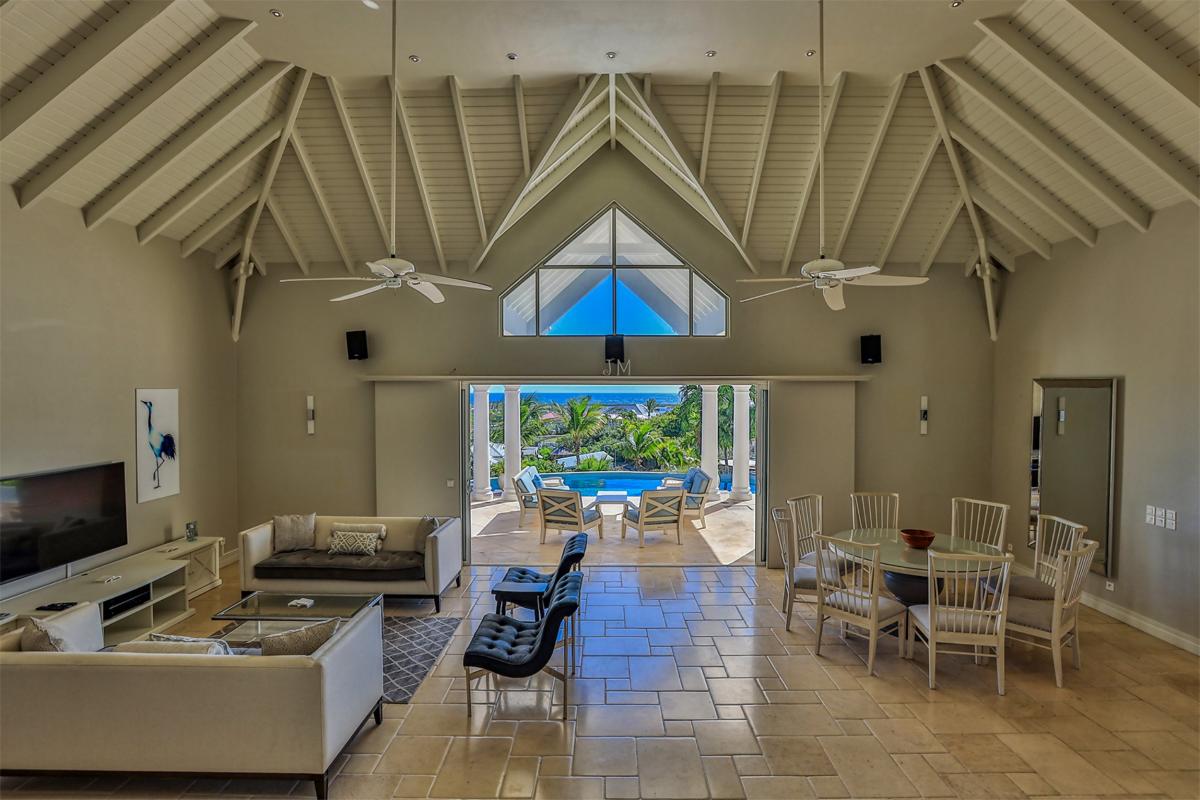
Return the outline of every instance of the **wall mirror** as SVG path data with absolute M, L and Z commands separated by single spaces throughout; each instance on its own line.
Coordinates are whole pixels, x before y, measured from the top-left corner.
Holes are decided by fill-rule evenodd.
M 1038 513 L 1044 513 L 1087 525 L 1087 538 L 1100 542 L 1091 571 L 1110 577 L 1114 574 L 1115 536 L 1114 498 L 1117 449 L 1117 379 L 1056 379 L 1042 378 L 1033 382 L 1030 475 L 1030 511 L 1027 545 L 1034 548 Z

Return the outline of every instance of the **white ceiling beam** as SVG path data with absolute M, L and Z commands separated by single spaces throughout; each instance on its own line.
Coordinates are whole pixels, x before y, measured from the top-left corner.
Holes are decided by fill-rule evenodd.
M 297 238 L 287 222 L 273 194 L 268 194 L 266 208 L 298 267 L 304 275 L 308 275 L 310 271 L 309 263 L 300 246 Z
M 698 177 L 701 184 L 705 184 L 707 179 L 707 171 L 718 91 L 720 72 L 713 72 L 710 79 L 705 115 Z
M 908 73 L 904 73 L 896 79 L 890 92 L 853 196 L 847 211 L 846 218 L 832 255 L 834 259 L 839 259 L 850 234 L 854 220 L 865 193 L 872 171 L 881 149 L 908 78 Z
M 200 117 L 185 128 L 112 186 L 85 208 L 83 212 L 85 225 L 88 229 L 93 229 L 106 219 L 157 175 L 186 155 L 197 143 L 270 87 L 292 68 L 292 64 L 268 60 L 251 77 L 226 94 Z
M 181 242 L 181 256 L 186 258 L 208 243 L 211 239 L 245 212 L 256 201 L 260 187 L 256 184 L 242 192 L 219 211 L 186 236 Z
M 1098 232 L 1082 217 L 1025 173 L 996 148 L 976 134 L 951 115 L 947 114 L 946 120 L 951 136 L 973 156 L 1006 181 L 1011 186 L 1086 245 L 1095 246 Z
M 427 223 L 439 268 L 444 273 L 448 270 L 434 213 L 415 142 L 409 123 L 402 93 L 389 76 L 388 81 L 389 89 L 395 97 L 397 122 L 404 143 Z
M 1008 251 L 993 238 L 989 236 L 988 241 L 988 250 L 993 262 L 997 263 L 1006 270 L 1014 273 L 1016 269 L 1017 257 Z
M 389 229 L 380 206 L 359 144 L 340 88 L 333 77 L 327 75 L 325 78 L 338 118 L 380 233 L 385 248 L 389 247 L 390 237 Z
M 609 114 L 608 118 L 609 124 L 609 144 L 610 150 L 615 150 L 617 143 L 617 121 L 616 104 L 615 73 L 608 73 L 608 104 Z
M 1044 153 L 1091 190 L 1138 230 L 1144 232 L 1148 230 L 1151 214 L 1112 183 L 1094 166 L 1032 114 L 972 68 L 961 58 L 938 61 L 938 66 L 998 114 Z
M 964 204 L 963 199 L 959 195 L 949 214 L 922 260 L 919 271 L 922 276 L 928 275 L 931 268 L 944 244 L 960 215 Z M 976 251 L 972 249 L 970 259 L 977 261 L 979 257 Z
M 645 98 L 649 99 L 652 95 L 652 77 L 651 73 L 645 73 L 643 77 L 642 93 Z
M 232 258 L 240 254 L 241 248 L 241 241 L 236 237 L 231 240 L 214 255 L 213 269 L 220 269 L 226 266 Z
M 804 180 L 801 196 L 781 262 L 781 274 L 787 274 L 793 258 L 806 210 L 816 183 L 819 166 L 819 151 L 814 148 Z M 840 72 L 835 78 L 831 95 L 825 109 L 825 118 L 823 122 L 824 135 L 827 142 L 846 81 L 846 72 Z
M 76 86 L 89 72 L 107 60 L 128 41 L 150 25 L 173 4 L 165 0 L 144 0 L 128 4 L 90 36 L 70 50 L 18 94 L 3 104 L 0 115 L 0 141 L 3 141 L 26 125 L 63 93 Z
M 338 251 L 346 271 L 353 275 L 355 271 L 353 261 L 338 228 L 334 217 L 326 199 L 311 160 L 298 131 L 293 130 L 290 139 L 290 143 L 300 165 L 303 173 L 321 213 L 323 219 Z
M 978 274 L 978 268 L 980 263 L 978 253 L 974 249 L 970 250 L 967 258 L 964 264 L 964 277 L 968 277 Z
M 214 32 L 189 51 L 107 117 L 90 126 L 81 138 L 20 188 L 18 194 L 21 207 L 27 207 L 44 197 L 86 159 L 161 102 L 171 91 L 212 61 L 256 26 L 253 22 L 238 20 L 221 20 Z
M 246 287 L 248 281 L 253 272 L 252 266 L 247 261 L 243 260 L 238 262 L 237 273 L 237 280 L 232 318 L 232 338 L 235 343 L 240 339 L 240 331 L 244 310 Z
M 983 286 L 986 313 L 990 339 L 994 342 L 998 337 L 997 313 L 993 288 L 992 284 L 994 279 L 993 270 L 987 262 L 983 262 L 979 269 L 979 276 Z
M 481 242 L 487 242 L 488 234 L 469 136 L 469 132 L 466 120 L 460 85 L 456 76 L 451 75 L 448 79 L 448 84 L 461 144 L 465 165 L 466 173 L 471 194 Z
M 1067 4 L 1076 14 L 1079 20 L 1084 21 L 1094 30 L 1135 61 L 1148 77 L 1170 93 L 1188 103 L 1193 110 L 1200 108 L 1200 77 L 1161 45 L 1159 41 L 1110 3 L 1087 0 L 1067 0 Z
M 1014 213 L 980 187 L 972 185 L 970 189 L 971 195 L 975 203 L 986 212 L 989 216 L 1043 258 L 1048 260 L 1051 255 L 1051 244 L 1028 225 L 1017 217 Z
M 897 217 L 894 221 L 884 245 L 875 261 L 875 265 L 883 269 L 898 238 L 923 183 L 925 177 L 933 161 L 941 142 L 940 134 L 935 131 L 930 138 L 917 171 L 910 185 Z
M 740 240 L 743 248 L 747 242 L 767 154 L 775 116 L 782 85 L 782 71 L 777 71 L 773 77 L 769 90 L 767 104 L 758 147 Z
M 283 126 L 283 119 L 277 118 L 265 125 L 236 147 L 174 197 L 136 227 L 138 242 L 144 244 L 151 240 L 195 205 L 217 186 L 248 163 L 279 137 Z
M 531 171 L 531 156 L 529 142 L 525 101 L 522 78 L 518 74 L 513 76 L 514 98 L 517 115 L 518 133 L 520 140 L 520 147 L 524 177 L 528 177 Z
M 993 19 L 976 20 L 975 24 L 1010 54 L 1036 73 L 1068 102 L 1105 130 L 1194 203 L 1200 204 L 1200 182 L 1188 167 L 1177 160 L 1127 116 L 1107 102 L 1055 58 L 1043 51 L 1007 20 Z
M 930 67 L 922 67 L 919 71 L 937 128 L 946 152 L 975 236 L 981 263 L 988 263 L 985 232 L 979 215 L 972 198 L 965 170 L 957 152 L 957 146 L 950 135 L 946 122 L 945 108 L 937 82 L 936 76 Z

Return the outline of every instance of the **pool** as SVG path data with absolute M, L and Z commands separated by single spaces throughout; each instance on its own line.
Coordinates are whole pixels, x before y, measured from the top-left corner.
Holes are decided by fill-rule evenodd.
M 624 491 L 631 497 L 638 497 L 644 489 L 656 489 L 665 476 L 683 477 L 683 473 L 623 471 L 599 471 L 587 472 L 544 473 L 545 477 L 562 477 L 569 488 L 580 492 L 582 496 L 593 497 L 600 491 Z M 726 491 L 731 489 L 731 475 L 721 475 L 720 489 Z M 493 477 L 491 483 L 493 491 L 500 491 L 500 478 Z M 752 474 L 750 480 L 751 493 L 756 493 L 756 476 Z

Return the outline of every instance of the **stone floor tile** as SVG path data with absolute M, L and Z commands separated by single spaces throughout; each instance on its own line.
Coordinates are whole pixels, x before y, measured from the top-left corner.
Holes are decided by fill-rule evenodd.
M 512 742 L 511 755 L 518 756 L 571 755 L 574 741 L 576 723 L 572 721 L 553 720 L 541 721 L 523 720 L 518 723 L 516 734 Z
M 909 780 L 923 797 L 953 797 L 956 793 L 920 754 L 901 754 L 892 754 L 893 759 L 901 769 Z
M 504 798 L 531 798 L 534 792 L 540 764 L 540 758 L 533 756 L 517 756 L 509 758 L 501 787 L 500 796 Z
M 693 729 L 700 753 L 704 755 L 754 755 L 761 753 L 755 734 L 746 720 L 702 720 L 693 722 Z
M 737 800 L 744 797 L 744 792 L 733 759 L 729 756 L 702 756 L 701 759 L 710 796 L 716 800 Z
M 659 706 L 585 706 L 580 709 L 576 731 L 576 736 L 660 736 L 664 734 L 662 715 Z
M 897 764 L 873 736 L 821 736 L 818 740 L 825 751 L 845 786 L 854 797 L 881 797 L 898 798 L 921 796 Z
M 580 737 L 575 740 L 575 749 L 572 761 L 572 773 L 577 776 L 633 776 L 637 774 L 637 759 L 635 739 L 631 737 Z
M 1097 771 L 1083 758 L 1052 735 L 1046 734 L 1000 734 L 997 738 L 1026 762 L 1061 794 L 1091 794 L 1098 795 L 1123 793 L 1123 789 L 1112 780 Z
M 645 798 L 665 798 L 669 800 L 685 800 L 689 798 L 707 798 L 709 794 L 698 747 L 695 738 L 639 738 L 637 742 L 638 776 L 641 795 Z
M 809 776 L 818 775 L 836 775 L 837 772 L 815 736 L 760 736 L 757 741 L 772 774 Z
M 605 800 L 605 779 L 596 777 L 573 777 L 552 776 L 538 778 L 534 796 L 535 800 Z
M 430 792 L 430 797 L 445 798 L 461 798 L 470 797 L 485 798 L 498 797 L 513 740 L 508 738 L 476 737 L 455 737 Z
M 784 706 L 762 705 L 743 706 L 749 722 L 758 736 L 782 735 L 841 735 L 841 730 L 837 723 L 821 705 L 790 705 Z
M 753 776 L 741 778 L 745 797 L 749 800 L 791 800 L 795 798 L 814 798 L 813 791 L 807 779 L 802 777 Z
M 401 774 L 407 773 L 424 774 L 436 774 L 452 742 L 452 737 L 416 736 L 406 736 L 393 739 L 375 767 L 375 772 Z
M 692 720 L 713 719 L 717 717 L 715 706 L 709 692 L 684 692 L 662 692 L 659 696 L 659 700 L 663 718 L 667 720 Z
M 609 800 L 636 800 L 641 797 L 638 779 L 634 777 L 607 777 L 605 781 L 605 797 Z

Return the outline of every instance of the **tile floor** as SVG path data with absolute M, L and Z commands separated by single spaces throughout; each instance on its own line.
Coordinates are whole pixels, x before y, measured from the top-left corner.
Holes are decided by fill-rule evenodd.
M 561 692 L 547 676 L 511 683 L 493 707 L 476 691 L 476 715 L 467 719 L 460 657 L 475 621 L 490 609 L 489 584 L 496 570 L 479 567 L 443 600 L 443 614 L 467 616 L 444 657 L 409 705 L 387 705 L 383 726 L 367 728 L 338 760 L 332 796 L 342 798 L 854 798 L 944 797 L 1165 798 L 1200 798 L 1200 659 L 1088 609 L 1082 619 L 1083 670 L 1067 669 L 1065 689 L 1055 688 L 1048 654 L 1018 645 L 1009 649 L 1007 696 L 995 695 L 993 670 L 960 656 L 939 659 L 939 690 L 927 690 L 923 650 L 909 663 L 884 646 L 874 678 L 865 674 L 864 643 L 828 635 L 817 657 L 809 607 L 802 605 L 790 632 L 783 628 L 780 572 L 738 566 L 682 568 L 587 568 L 579 679 L 573 682 L 567 722 L 561 721 Z M 21 800 L 94 796 L 175 798 L 312 796 L 311 784 L 288 781 L 163 781 L 106 779 L 6 779 L 0 794 Z M 205 611 L 237 595 L 236 570 L 229 568 L 225 587 L 197 599 Z M 389 603 L 388 614 L 432 614 L 429 602 Z M 189 629 L 213 627 L 202 611 Z

